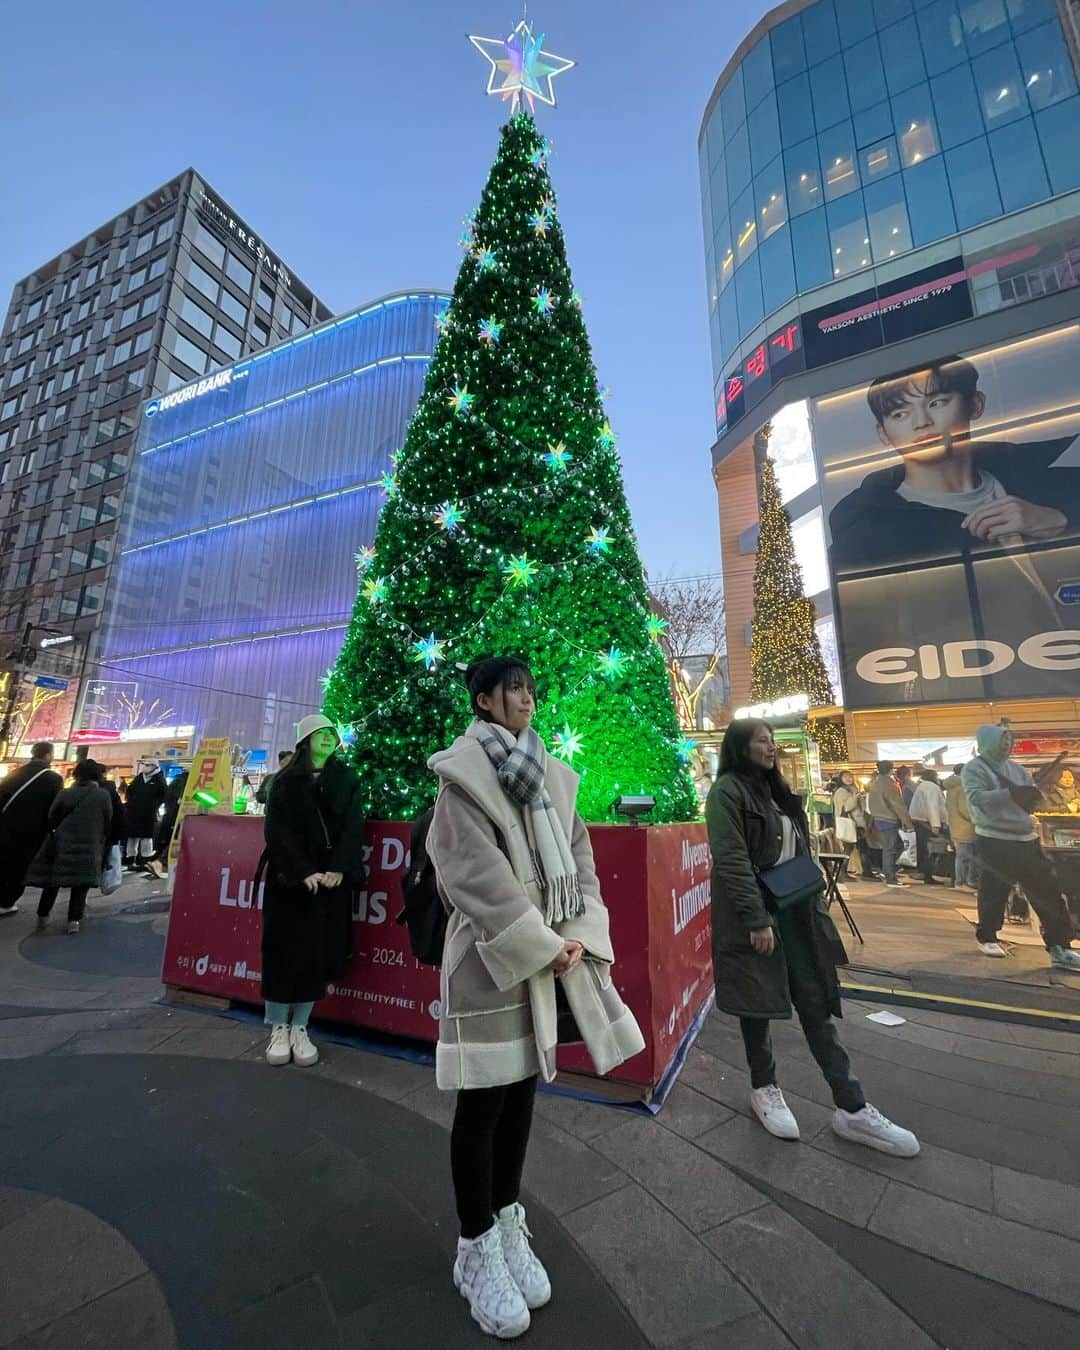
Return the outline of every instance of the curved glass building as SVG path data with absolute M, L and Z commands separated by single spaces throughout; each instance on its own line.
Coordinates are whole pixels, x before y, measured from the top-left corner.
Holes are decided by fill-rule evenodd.
M 419 397 L 437 336 L 435 319 L 450 297 L 430 292 L 391 295 L 144 404 L 106 623 L 79 720 L 82 741 L 123 739 L 125 761 L 163 745 L 221 735 L 249 751 L 292 746 L 294 723 L 321 703 L 320 677 L 336 658 L 357 590 L 356 551 L 372 543 L 383 498 L 380 481 L 401 443 Z
M 766 454 L 775 462 L 803 570 L 856 758 L 874 759 L 896 710 L 928 739 L 958 736 L 992 701 L 1064 698 L 1038 715 L 1080 727 L 1080 599 L 1080 407 L 1076 404 L 1080 351 L 1080 4 L 1066 0 L 791 0 L 768 13 L 736 48 L 705 108 L 699 143 L 717 434 L 712 460 L 719 493 L 733 702 L 749 702 L 751 595 L 757 523 L 756 469 Z

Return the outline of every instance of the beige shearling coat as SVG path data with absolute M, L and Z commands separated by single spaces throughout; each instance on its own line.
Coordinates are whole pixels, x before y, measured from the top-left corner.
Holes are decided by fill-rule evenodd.
M 428 761 L 440 780 L 440 791 L 426 844 L 449 916 L 441 973 L 441 1011 L 436 1059 L 437 1086 L 447 1090 L 505 1085 L 539 1073 L 549 1083 L 556 1073 L 557 1028 L 555 978 L 549 967 L 567 939 L 581 942 L 586 956 L 562 981 L 567 1000 L 598 1073 L 604 1074 L 645 1048 L 634 1014 L 625 1007 L 612 981 L 608 914 L 601 897 L 587 830 L 576 811 L 577 774 L 549 755 L 545 786 L 570 843 L 585 901 L 585 914 L 551 928 L 544 921 L 543 897 L 534 872 L 522 812 L 501 788 L 495 769 L 478 740 L 462 737 Z

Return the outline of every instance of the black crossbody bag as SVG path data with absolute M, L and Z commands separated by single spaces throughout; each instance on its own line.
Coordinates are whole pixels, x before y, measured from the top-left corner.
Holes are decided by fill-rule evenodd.
M 773 913 L 781 913 L 800 904 L 811 902 L 825 891 L 825 882 L 822 872 L 809 852 L 807 843 L 793 819 L 792 826 L 798 843 L 807 850 L 784 862 L 763 870 L 753 868 L 765 898 L 766 908 Z

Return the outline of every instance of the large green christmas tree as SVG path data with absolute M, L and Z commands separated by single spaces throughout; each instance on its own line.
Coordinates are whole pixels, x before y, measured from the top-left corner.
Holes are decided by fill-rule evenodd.
M 578 805 L 588 820 L 610 819 L 613 800 L 624 793 L 655 796 L 654 820 L 692 819 L 698 808 L 687 766 L 690 748 L 679 730 L 659 642 L 662 622 L 652 615 L 625 497 L 614 436 L 604 412 L 578 295 L 573 287 L 546 162 L 550 148 L 528 113 L 519 111 L 506 124 L 481 202 L 462 241 L 466 253 L 418 407 L 385 486 L 385 502 L 373 551 L 358 556 L 362 584 L 340 658 L 326 685 L 325 712 L 354 736 L 354 754 L 370 787 L 369 811 L 382 819 L 410 817 L 432 801 L 436 785 L 425 760 L 465 729 L 471 715 L 460 668 L 482 654 L 518 654 L 529 662 L 540 688 L 536 729 L 582 776 Z

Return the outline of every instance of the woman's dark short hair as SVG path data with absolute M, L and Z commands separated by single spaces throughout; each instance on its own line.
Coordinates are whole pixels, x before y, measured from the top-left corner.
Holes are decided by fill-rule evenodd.
M 886 760 L 876 761 L 876 770 L 879 775 L 891 774 L 894 768 L 894 762 Z
M 73 770 L 74 781 L 78 784 L 83 784 L 104 781 L 104 768 L 97 762 L 89 758 L 76 763 Z
M 498 688 L 504 692 L 516 683 L 516 677 L 520 675 L 536 700 L 536 683 L 528 665 L 522 658 L 513 656 L 487 656 L 473 661 L 466 670 L 465 677 L 473 713 L 479 720 L 490 720 L 490 714 L 479 706 L 478 699 L 481 694 L 491 696 Z

